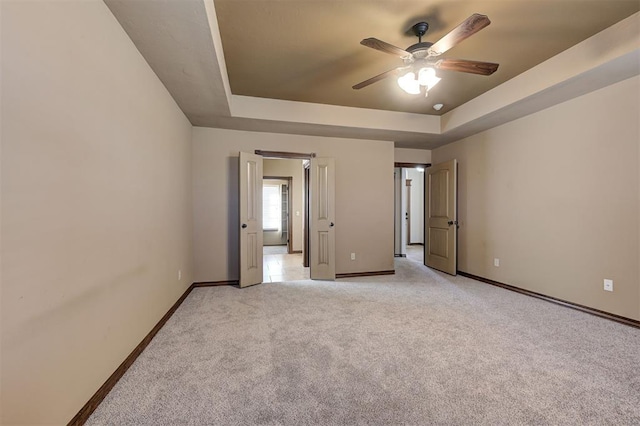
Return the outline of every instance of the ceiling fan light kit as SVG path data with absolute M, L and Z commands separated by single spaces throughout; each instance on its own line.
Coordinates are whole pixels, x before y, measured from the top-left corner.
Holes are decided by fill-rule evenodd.
M 413 32 L 418 38 L 418 43 L 411 45 L 405 50 L 375 38 L 368 38 L 361 41 L 362 45 L 399 57 L 403 60 L 404 66 L 385 72 L 353 86 L 356 90 L 360 89 L 392 75 L 397 75 L 404 71 L 408 71 L 397 79 L 398 85 L 406 92 L 410 94 L 420 94 L 423 87 L 425 95 L 441 80 L 436 74 L 436 69 L 441 69 L 481 75 L 492 75 L 500 65 L 493 63 L 456 59 L 437 58 L 442 54 L 472 35 L 489 25 L 490 21 L 487 16 L 475 13 L 435 43 L 422 42 L 422 37 L 430 27 L 427 22 L 419 22 L 412 27 Z
M 409 72 L 402 76 L 397 79 L 398 84 L 403 90 L 409 94 L 419 94 L 421 90 L 420 89 L 420 84 L 418 80 L 416 80 L 414 72 Z
M 415 73 L 411 71 L 400 77 L 397 80 L 399 86 L 406 92 L 410 94 L 421 94 L 421 86 L 425 88 L 425 97 L 429 91 L 442 79 L 437 77 L 435 69 L 430 67 L 426 67 L 419 70 L 417 80 Z

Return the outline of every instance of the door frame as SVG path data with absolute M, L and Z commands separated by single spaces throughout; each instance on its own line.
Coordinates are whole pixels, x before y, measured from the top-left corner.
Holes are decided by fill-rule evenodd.
M 304 166 L 304 220 L 303 225 L 304 231 L 303 240 L 303 267 L 310 267 L 310 252 L 309 254 L 310 246 L 310 199 L 309 195 L 310 185 L 310 161 L 305 161 Z
M 402 236 L 402 226 L 398 226 L 398 212 L 402 212 L 401 204 L 402 202 L 402 197 L 399 197 L 395 192 L 399 190 L 402 191 L 406 188 L 403 184 L 403 180 L 402 173 L 403 169 L 425 168 L 425 175 L 428 169 L 433 164 L 429 163 L 394 162 L 394 173 L 397 168 L 400 174 L 399 181 L 400 179 L 400 189 L 398 189 L 398 183 L 396 182 L 396 178 L 394 175 L 394 254 L 395 257 L 404 257 L 402 247 L 398 250 L 396 246 L 398 242 L 397 233 L 399 232 Z M 426 235 L 426 228 L 424 222 L 423 225 L 423 247 Z M 426 205 L 426 201 L 423 195 L 423 212 L 425 211 Z M 423 192 L 426 180 L 423 175 Z M 400 238 L 400 246 L 402 243 L 402 238 Z M 407 246 L 409 243 L 409 237 L 408 235 Z
M 405 179 L 405 189 L 407 193 L 406 196 L 406 210 L 405 219 L 406 219 L 407 245 L 411 245 L 411 199 L 412 179 Z
M 283 159 L 295 159 L 306 160 L 303 166 L 304 168 L 304 197 L 303 240 L 303 267 L 310 267 L 310 243 L 310 231 L 309 226 L 310 222 L 309 209 L 310 211 L 309 194 L 309 174 L 310 160 L 316 157 L 316 153 L 302 153 L 279 151 L 257 150 L 253 151 L 264 158 Z
M 292 202 L 292 198 L 293 176 L 263 176 L 263 180 L 280 180 L 287 181 L 288 191 L 287 198 L 289 207 L 287 217 L 287 234 L 288 235 L 287 242 L 287 253 L 292 255 L 293 251 L 293 227 Z

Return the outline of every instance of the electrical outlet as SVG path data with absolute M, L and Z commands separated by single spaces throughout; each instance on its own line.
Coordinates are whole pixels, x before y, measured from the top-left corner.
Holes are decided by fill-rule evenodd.
M 495 267 L 499 267 L 500 266 L 500 262 L 499 258 L 494 258 L 494 265 Z
M 355 253 L 351 253 L 351 259 L 353 262 L 356 258 L 356 254 Z
M 604 279 L 604 290 L 607 291 L 613 292 L 613 280 L 608 279 Z
M 181 270 L 178 270 L 178 280 L 181 280 Z

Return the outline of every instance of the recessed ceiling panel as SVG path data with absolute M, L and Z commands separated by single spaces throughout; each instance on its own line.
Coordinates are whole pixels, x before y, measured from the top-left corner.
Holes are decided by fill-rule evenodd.
M 440 115 L 470 100 L 638 11 L 640 3 L 636 0 L 468 1 L 342 1 L 214 0 L 232 93 L 238 95 L 364 108 Z M 404 49 L 418 41 L 409 31 L 415 22 L 426 21 L 430 27 L 422 41 L 435 42 L 473 13 L 487 14 L 492 24 L 443 54 L 443 58 L 467 59 L 499 63 L 499 70 L 491 76 L 486 76 L 439 70 L 440 83 L 429 92 L 429 96 L 407 94 L 399 88 L 394 78 L 386 79 L 359 90 L 352 90 L 353 85 L 402 64 L 402 59 L 361 45 L 363 38 L 374 37 Z M 434 111 L 433 104 L 445 104 L 441 111 Z

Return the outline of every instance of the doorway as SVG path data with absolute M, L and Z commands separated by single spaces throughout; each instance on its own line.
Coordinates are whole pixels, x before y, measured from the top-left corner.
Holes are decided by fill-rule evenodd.
M 425 181 L 425 170 L 431 164 L 395 163 L 394 173 L 395 185 L 395 253 L 395 257 L 405 257 L 423 264 L 424 258 L 424 241 Z
M 303 247 L 305 230 L 304 225 L 305 209 L 304 202 L 305 198 L 304 169 L 303 160 L 299 159 L 271 158 L 264 158 L 263 165 L 263 283 L 310 279 L 309 268 L 303 265 Z
M 293 219 L 292 196 L 291 192 L 293 176 L 263 176 L 263 247 L 274 247 L 270 252 L 289 254 L 293 253 L 292 235 L 293 229 Z
M 307 194 L 309 208 L 305 209 L 303 213 L 296 209 L 296 194 L 303 194 L 304 184 L 296 184 L 295 177 L 299 172 L 302 161 L 293 162 L 295 172 L 290 191 L 293 195 L 294 223 L 289 237 L 293 242 L 293 254 L 302 254 L 296 252 L 296 241 L 300 242 L 303 233 L 308 233 L 307 252 L 310 258 L 308 275 L 311 280 L 335 280 L 335 160 L 330 157 L 316 157 L 315 153 L 308 154 L 255 150 L 255 153 L 239 152 L 239 185 L 238 189 L 239 205 L 239 252 L 240 256 L 239 281 L 240 288 L 263 283 L 266 276 L 270 282 L 306 278 L 306 270 L 286 271 L 284 263 L 268 265 L 264 272 L 263 221 L 263 166 L 266 160 L 308 160 L 310 169 Z M 301 221 L 304 216 L 308 216 L 307 227 L 303 232 L 296 232 L 295 221 Z M 287 172 L 272 172 L 269 168 L 276 161 L 267 163 L 267 172 L 273 175 L 287 176 Z

